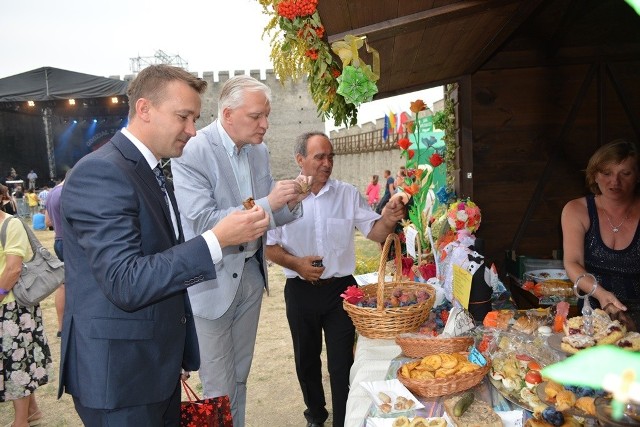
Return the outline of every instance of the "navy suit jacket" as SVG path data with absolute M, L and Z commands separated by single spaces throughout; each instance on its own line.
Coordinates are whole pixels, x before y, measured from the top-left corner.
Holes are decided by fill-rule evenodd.
M 196 370 L 199 366 L 199 355 L 186 288 L 194 284 L 215 278 L 215 268 L 204 238 L 198 236 L 185 243 L 180 225 L 178 239 L 173 231 L 170 214 L 162 192 L 151 169 L 141 153 L 122 133 L 118 132 L 107 144 L 79 161 L 66 179 L 61 196 L 61 207 L 65 249 L 65 308 L 62 333 L 59 396 L 65 391 L 79 399 L 83 406 L 98 409 L 111 409 L 155 403 L 168 399 L 177 387 L 181 366 L 188 370 Z M 175 213 L 179 215 L 173 192 L 169 187 L 169 194 Z

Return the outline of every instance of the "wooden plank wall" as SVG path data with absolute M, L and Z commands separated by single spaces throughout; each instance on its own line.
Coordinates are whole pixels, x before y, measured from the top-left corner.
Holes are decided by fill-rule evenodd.
M 480 71 L 460 86 L 459 99 L 467 101 L 459 109 L 470 109 L 470 114 L 458 114 L 460 129 L 471 129 L 466 137 L 461 133 L 461 146 L 472 145 L 473 157 L 472 166 L 461 164 L 462 174 L 473 171 L 473 199 L 482 209 L 482 224 L 477 235 L 486 239 L 486 255 L 503 273 L 505 250 L 514 249 L 519 254 L 538 257 L 550 257 L 553 250 L 562 248 L 560 212 L 567 201 L 585 194 L 583 171 L 589 158 L 598 146 L 616 138 L 626 138 L 636 142 L 640 139 L 637 122 L 640 117 L 640 60 L 627 61 L 531 67 Z

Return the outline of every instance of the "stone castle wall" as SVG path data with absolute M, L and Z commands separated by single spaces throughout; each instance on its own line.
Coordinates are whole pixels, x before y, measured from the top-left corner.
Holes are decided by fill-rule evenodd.
M 289 179 L 298 175 L 299 169 L 294 161 L 293 150 L 296 136 L 309 131 L 325 131 L 325 123 L 318 117 L 316 106 L 311 97 L 306 79 L 295 82 L 288 80 L 283 86 L 272 70 L 251 70 L 249 74 L 269 86 L 272 91 L 272 102 L 269 120 L 270 126 L 265 138 L 270 151 L 272 174 L 276 180 Z M 335 159 L 332 177 L 353 184 L 363 193 L 373 174 L 378 174 L 383 185 L 383 170 L 389 169 L 394 177 L 400 166 L 404 164 L 398 149 L 387 151 L 381 151 L 366 153 L 337 155 Z M 208 71 L 201 74 L 208 83 L 207 91 L 203 94 L 201 116 L 195 125 L 199 130 L 217 118 L 217 103 L 222 85 L 231 77 L 229 72 L 215 72 Z M 331 139 L 382 129 L 384 125 L 383 119 L 378 119 L 376 122 L 330 132 Z M 245 74 L 245 70 L 235 71 L 232 75 Z M 127 75 L 124 80 L 134 79 L 134 75 Z

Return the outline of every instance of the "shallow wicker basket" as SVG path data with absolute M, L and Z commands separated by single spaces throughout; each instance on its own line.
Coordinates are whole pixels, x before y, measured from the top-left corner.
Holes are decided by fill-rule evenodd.
M 378 273 L 378 283 L 360 287 L 366 297 L 377 296 L 377 307 L 360 307 L 343 300 L 343 307 L 351 318 L 358 333 L 363 336 L 374 339 L 394 339 L 398 334 L 417 331 L 420 325 L 426 320 L 435 301 L 435 289 L 430 285 L 417 282 L 400 280 L 402 270 L 401 264 L 400 242 L 397 235 L 392 233 L 387 238 L 382 251 Z M 393 288 L 400 286 L 406 290 L 416 292 L 420 290 L 426 291 L 430 296 L 427 300 L 416 304 L 403 307 L 384 308 L 384 300 L 392 295 Z M 385 282 L 386 261 L 392 243 L 394 242 L 396 266 L 393 281 Z
M 413 358 L 422 358 L 429 355 L 441 353 L 467 352 L 474 341 L 473 337 L 457 337 L 447 338 L 431 337 L 427 336 L 423 337 L 405 337 L 397 336 L 395 340 L 397 344 L 401 347 L 403 355 Z
M 397 377 L 400 382 L 415 395 L 423 397 L 435 397 L 444 396 L 464 391 L 480 383 L 485 376 L 490 371 L 491 363 L 487 359 L 487 364 L 479 369 L 468 373 L 453 375 L 445 378 L 425 379 L 412 379 L 406 378 L 400 374 L 401 368 L 397 370 Z

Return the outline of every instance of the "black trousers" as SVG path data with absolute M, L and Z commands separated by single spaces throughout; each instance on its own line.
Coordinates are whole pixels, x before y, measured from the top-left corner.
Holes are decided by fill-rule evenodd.
M 325 337 L 327 353 L 328 370 L 330 378 L 334 427 L 343 427 L 345 418 L 346 404 L 349 388 L 349 375 L 354 357 L 354 349 L 355 329 L 351 320 L 342 307 L 343 298 L 339 295 L 349 286 L 357 283 L 350 274 L 323 285 L 314 285 L 310 282 L 297 278 L 287 279 L 285 289 L 286 312 L 292 336 L 297 376 L 301 387 L 306 409 L 304 415 L 309 422 L 324 423 L 328 415 L 322 382 L 321 359 L 323 331 Z

